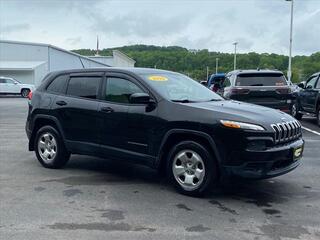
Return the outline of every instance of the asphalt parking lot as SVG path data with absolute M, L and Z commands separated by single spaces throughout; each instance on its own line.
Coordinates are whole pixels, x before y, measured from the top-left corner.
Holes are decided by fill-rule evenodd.
M 24 129 L 27 111 L 27 100 L 20 98 L 0 98 L 0 239 L 113 239 L 219 239 L 223 240 L 238 239 L 271 240 L 298 239 L 320 239 L 320 136 L 309 131 L 303 130 L 304 138 L 306 142 L 303 163 L 299 168 L 286 175 L 268 180 L 249 182 L 231 182 L 220 187 L 205 198 L 201 199 L 187 197 L 179 194 L 152 170 L 144 167 L 84 156 L 74 155 L 63 170 L 52 170 L 41 167 L 35 157 L 34 153 L 27 150 L 27 139 Z M 313 118 L 307 118 L 302 121 L 303 126 L 314 131 L 320 132 Z

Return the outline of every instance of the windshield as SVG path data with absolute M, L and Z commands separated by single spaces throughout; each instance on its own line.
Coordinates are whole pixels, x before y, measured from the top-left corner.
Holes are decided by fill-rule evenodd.
M 237 77 L 236 86 L 286 86 L 287 84 L 286 80 L 283 74 L 273 73 L 267 73 L 265 74 L 241 74 Z
M 222 100 L 223 98 L 213 92 L 204 86 L 192 79 L 184 75 L 176 73 L 161 73 L 157 74 L 143 74 L 142 77 L 161 95 L 165 98 L 172 101 L 183 102 L 194 102 L 213 101 Z

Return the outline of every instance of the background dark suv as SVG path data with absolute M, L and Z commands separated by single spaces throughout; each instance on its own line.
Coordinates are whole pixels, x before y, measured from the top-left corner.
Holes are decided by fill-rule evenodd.
M 310 76 L 306 81 L 299 84 L 297 85 L 302 89 L 298 92 L 297 96 L 297 100 L 294 105 L 292 111 L 292 115 L 298 119 L 300 120 L 304 114 L 315 116 L 317 117 L 317 123 L 320 128 L 320 72 L 319 72 Z
M 134 68 L 128 69 L 106 68 L 108 69 L 89 69 L 64 71 L 52 73 L 46 77 L 41 85 L 33 94 L 29 107 L 29 112 L 26 125 L 26 131 L 29 138 L 29 150 L 34 150 L 38 159 L 43 166 L 50 168 L 58 168 L 66 164 L 71 153 L 99 156 L 120 161 L 129 160 L 161 170 L 165 168 L 168 175 L 178 189 L 185 194 L 198 195 L 208 190 L 223 174 L 231 174 L 243 177 L 256 179 L 274 177 L 290 171 L 299 165 L 304 143 L 301 137 L 301 127 L 298 121 L 283 112 L 250 104 L 227 101 L 197 82 L 181 74 L 162 70 Z
M 294 101 L 294 96 L 292 92 L 292 88 L 281 71 L 271 70 L 237 70 L 228 73 L 225 80 L 223 84 L 222 95 L 227 99 L 232 99 L 256 104 L 281 110 L 287 113 L 291 113 L 291 109 Z

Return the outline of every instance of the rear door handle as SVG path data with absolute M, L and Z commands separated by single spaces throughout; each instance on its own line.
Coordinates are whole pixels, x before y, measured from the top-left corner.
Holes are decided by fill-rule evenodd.
M 110 107 L 103 107 L 102 106 L 101 111 L 106 113 L 110 113 L 114 112 L 114 109 Z
M 64 101 L 57 101 L 56 104 L 60 106 L 63 106 L 68 104 Z

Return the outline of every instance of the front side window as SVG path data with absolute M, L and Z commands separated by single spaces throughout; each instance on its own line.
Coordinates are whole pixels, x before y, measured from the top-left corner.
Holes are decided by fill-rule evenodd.
M 239 74 L 236 81 L 236 86 L 284 86 L 288 85 L 286 80 L 283 74 L 279 73 L 247 73 L 249 74 L 243 73 L 245 74 Z
M 320 89 L 320 74 L 318 77 L 317 87 L 315 88 Z
M 67 89 L 67 95 L 75 96 L 80 97 L 92 99 L 96 99 L 101 78 L 101 77 L 80 76 L 75 76 L 77 77 L 70 77 L 70 78 Z
M 57 77 L 49 84 L 48 88 L 47 86 L 47 91 L 55 93 L 65 93 L 66 84 L 68 79 L 68 75 L 61 75 Z
M 306 85 L 306 89 L 312 89 L 316 86 L 315 85 L 317 78 L 317 76 L 315 76 L 310 79 L 308 81 Z
M 121 103 L 130 103 L 129 99 L 132 94 L 137 93 L 141 93 L 145 92 L 142 89 L 132 82 L 128 80 L 120 78 L 119 78 L 112 77 L 107 79 L 106 91 L 105 96 L 105 100 L 112 102 Z

